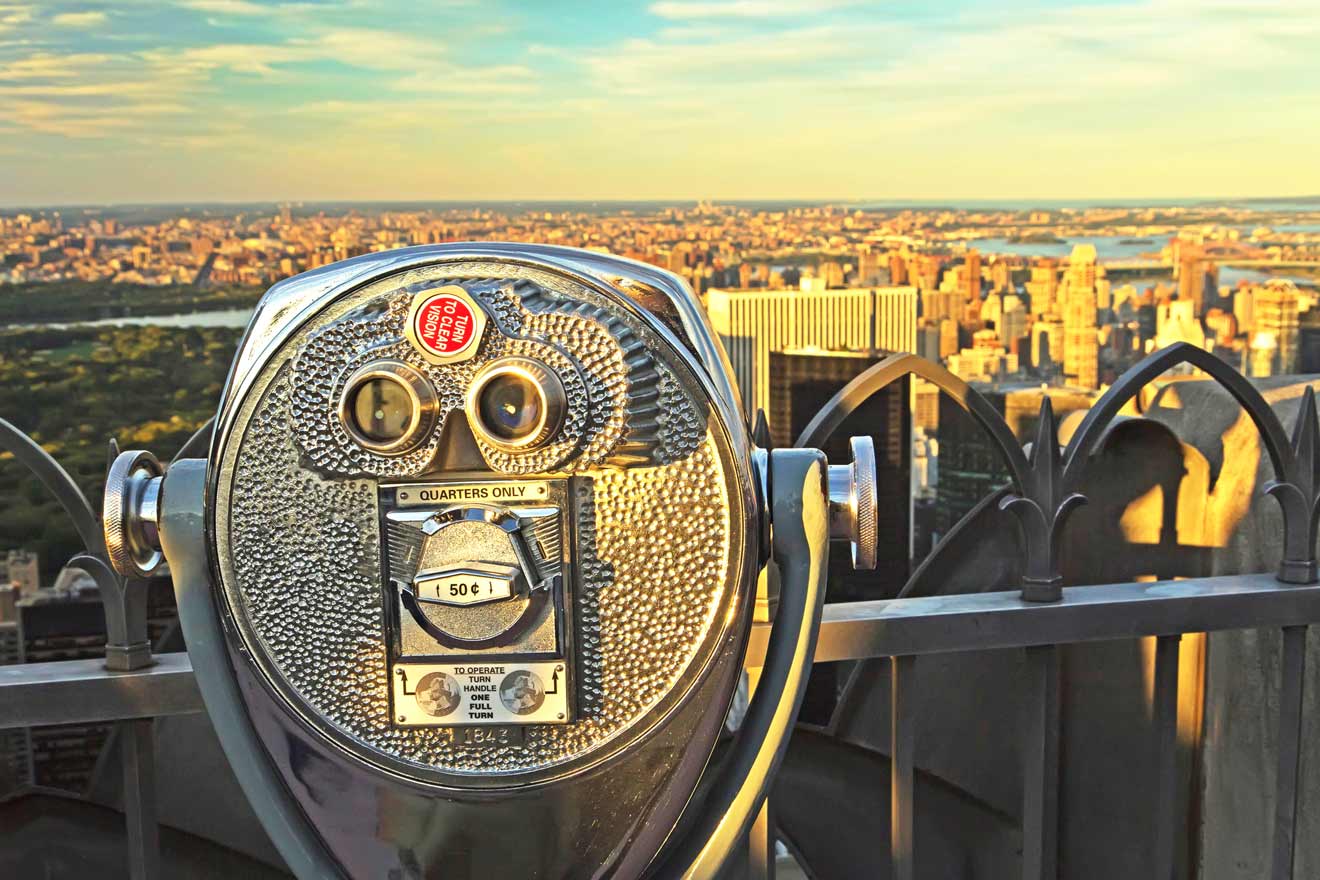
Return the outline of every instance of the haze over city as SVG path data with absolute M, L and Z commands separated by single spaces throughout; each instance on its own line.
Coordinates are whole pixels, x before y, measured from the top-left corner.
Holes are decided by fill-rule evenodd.
M 938 199 L 1183 198 L 1299 195 L 1320 192 L 1320 168 L 1311 157 L 1320 124 L 1320 73 L 1314 59 L 1320 6 L 1303 0 L 1044 2 L 861 3 L 742 0 L 661 0 L 649 3 L 366 3 L 357 0 L 275 4 L 253 0 L 180 0 L 170 3 L 0 3 L 0 204 L 15 206 L 88 203 L 332 199 L 596 199 L 675 198 Z

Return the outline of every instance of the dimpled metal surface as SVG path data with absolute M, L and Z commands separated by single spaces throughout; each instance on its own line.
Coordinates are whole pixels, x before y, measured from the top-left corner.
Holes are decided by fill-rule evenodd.
M 733 524 L 742 520 L 728 447 L 695 380 L 645 325 L 593 290 L 537 269 L 474 262 L 419 269 L 373 283 L 330 305 L 269 359 L 241 402 L 230 441 L 220 452 L 215 510 L 216 552 L 229 612 L 248 651 L 273 688 L 333 741 L 372 763 L 442 782 L 472 773 L 523 773 L 564 765 L 620 746 L 648 730 L 693 687 L 723 635 L 741 561 Z M 376 482 L 426 474 L 437 440 L 401 457 L 383 458 L 350 445 L 333 412 L 346 373 L 375 356 L 399 357 L 433 380 L 444 412 L 460 405 L 468 380 L 489 358 L 513 352 L 538 357 L 558 371 L 576 416 L 574 435 L 529 464 L 483 453 L 494 472 L 575 474 L 578 576 L 573 585 L 577 711 L 573 724 L 528 727 L 523 745 L 463 747 L 446 728 L 394 728 L 390 715 Z M 425 365 L 400 338 L 408 301 L 415 290 L 459 282 L 487 307 L 493 323 L 473 360 L 450 366 Z

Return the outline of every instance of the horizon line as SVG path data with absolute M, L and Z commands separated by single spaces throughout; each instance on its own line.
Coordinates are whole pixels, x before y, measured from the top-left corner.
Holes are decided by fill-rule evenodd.
M 79 201 L 40 203 L 0 203 L 0 211 L 47 210 L 67 209 L 271 205 L 415 205 L 438 204 L 456 205 L 557 204 L 672 204 L 705 202 L 710 204 L 785 203 L 820 206 L 866 204 L 883 205 L 919 205 L 936 206 L 966 204 L 991 205 L 1000 204 L 1032 205 L 1091 203 L 1094 207 L 1134 203 L 1138 206 L 1173 206 L 1177 203 L 1199 203 L 1266 202 L 1301 203 L 1315 201 L 1320 210 L 1320 193 L 1292 195 L 1211 196 L 1070 196 L 1033 199 L 1020 197 L 873 197 L 821 198 L 765 196 L 728 198 L 718 197 L 612 197 L 608 198 L 574 197 L 501 198 L 497 197 L 467 198 L 338 198 L 200 199 L 130 201 Z

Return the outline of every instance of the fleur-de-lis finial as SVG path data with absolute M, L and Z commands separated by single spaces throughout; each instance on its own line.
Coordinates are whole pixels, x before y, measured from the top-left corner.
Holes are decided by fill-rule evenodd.
M 1059 569 L 1060 539 L 1065 522 L 1073 510 L 1087 501 L 1086 497 L 1080 493 L 1064 491 L 1063 462 L 1057 440 L 1055 419 L 1050 399 L 1047 395 L 1042 402 L 1037 433 L 1028 461 L 1029 467 L 1019 494 L 1008 495 L 1000 503 L 1000 509 L 1014 513 L 1022 527 L 1026 550 L 1026 566 L 1023 578 L 1022 599 L 1029 601 L 1052 602 L 1062 600 L 1062 576 Z
M 1317 566 L 1315 550 L 1320 499 L 1320 432 L 1318 425 L 1314 390 L 1308 386 L 1303 394 L 1297 420 L 1291 437 L 1292 460 L 1284 478 L 1269 481 L 1263 488 L 1279 502 L 1284 520 L 1284 546 L 1277 579 L 1288 583 L 1309 584 L 1317 583 Z

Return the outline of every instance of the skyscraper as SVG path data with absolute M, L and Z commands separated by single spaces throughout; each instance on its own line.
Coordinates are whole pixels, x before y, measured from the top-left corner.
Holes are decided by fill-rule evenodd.
M 1179 300 L 1194 302 L 1194 314 L 1199 317 L 1205 313 L 1207 293 L 1217 296 L 1218 276 L 1218 266 L 1211 260 L 1207 260 L 1201 248 L 1190 245 L 1185 245 L 1179 249 L 1179 260 L 1175 267 L 1177 274 Z
M 0 559 L 0 586 L 11 585 L 16 589 L 18 598 L 33 594 L 40 586 L 39 564 L 37 555 L 31 551 L 16 549 L 7 552 L 4 559 Z
M 1253 335 L 1245 353 L 1246 361 L 1244 372 L 1250 376 L 1259 378 L 1274 375 L 1278 347 L 1277 340 L 1273 334 L 1265 332 L 1260 332 Z
M 917 340 L 916 353 L 921 357 L 937 363 L 941 361 L 940 342 L 940 331 L 939 322 L 924 317 L 919 320 L 917 334 Z
M 981 257 L 977 249 L 972 248 L 967 253 L 964 263 L 963 279 L 965 300 L 969 302 L 976 302 L 980 300 L 981 292 Z
M 1097 264 L 1097 253 L 1094 245 L 1082 244 L 1073 248 L 1059 293 L 1063 301 L 1064 333 L 1063 363 L 1065 379 L 1075 386 L 1087 389 L 1098 389 L 1097 280 L 1103 278 L 1103 271 Z
M 957 353 L 960 346 L 959 329 L 958 322 L 953 318 L 946 318 L 940 321 L 940 338 L 939 349 L 941 358 L 946 358 Z
M 733 368 L 746 414 L 750 417 L 767 405 L 770 382 L 770 352 L 809 349 L 861 353 L 916 352 L 916 289 L 912 287 L 888 287 L 804 292 L 796 290 L 732 290 L 715 288 L 708 291 L 705 304 L 713 327 L 724 345 Z
M 12 605 L 13 622 L 3 620 L 12 610 L 4 595 L 0 593 L 0 665 L 104 658 L 106 641 L 105 610 L 94 580 L 79 569 L 64 568 L 51 586 L 44 586 L 18 600 L 12 588 L 6 588 L 16 599 Z M 82 723 L 39 727 L 18 731 L 23 736 L 0 736 L 0 778 L 8 774 L 19 782 L 77 792 L 83 792 L 100 757 L 109 729 L 106 724 Z M 152 577 L 145 586 L 148 637 L 156 651 L 166 645 L 166 633 L 177 633 L 173 590 L 168 577 Z
M 922 312 L 922 317 L 935 321 L 940 321 L 946 318 L 960 319 L 964 303 L 961 294 L 955 291 L 923 290 L 920 293 Z
M 889 254 L 888 267 L 889 265 L 889 280 L 892 285 L 904 285 L 909 283 L 909 272 L 908 263 L 903 254 L 892 250 Z
M 1051 316 L 1038 319 L 1032 328 L 1031 362 L 1034 368 L 1040 373 L 1054 373 L 1061 367 L 1063 360 L 1065 330 L 1063 321 L 1056 317 Z
M 1025 287 L 1030 300 L 1030 309 L 1033 314 L 1042 315 L 1054 314 L 1056 310 L 1056 301 L 1058 286 L 1058 262 L 1050 257 L 1036 261 L 1031 268 L 1031 276 Z
M 1098 345 L 1096 321 L 1096 294 L 1093 286 L 1069 288 L 1064 311 L 1064 374 L 1067 381 L 1074 386 L 1087 389 L 1098 389 Z
M 939 287 L 940 279 L 943 269 L 943 258 L 937 255 L 927 254 L 919 254 L 912 257 L 908 262 L 909 282 L 923 290 L 933 290 Z
M 18 603 L 18 633 L 22 641 L 23 660 L 27 663 L 104 657 L 105 633 L 104 611 L 94 581 L 80 571 L 65 568 L 52 588 L 44 589 Z M 109 730 L 105 724 L 68 724 L 33 728 L 29 732 L 31 780 L 34 784 L 78 792 L 82 791 L 90 778 Z
M 822 262 L 818 267 L 816 274 L 827 289 L 841 287 L 844 282 L 844 274 L 842 266 L 837 262 L 830 260 Z
M 993 292 L 1012 292 L 1015 288 L 1012 277 L 1013 267 L 1005 258 L 999 257 L 992 262 L 990 266 L 991 283 Z
M 1084 287 L 1094 287 L 1098 277 L 1102 277 L 1097 263 L 1098 257 L 1096 247 L 1091 244 L 1079 244 L 1074 247 L 1070 255 L 1068 266 L 1065 272 L 1065 283 L 1072 288 Z
M 956 401 L 942 395 L 939 400 L 938 442 L 939 448 L 935 511 L 935 530 L 941 538 L 967 513 L 989 493 L 1011 481 L 1002 456 L 986 431 L 964 412 Z M 1038 417 L 1043 397 L 1049 396 L 1057 418 L 1061 418 L 1071 411 L 1090 408 L 1095 396 L 1067 389 L 1045 388 L 1036 384 L 1002 384 L 991 386 L 978 384 L 976 388 L 1002 416 L 1019 442 L 1033 441 L 1038 425 Z
M 1274 279 L 1254 291 L 1252 306 L 1254 322 L 1254 337 L 1259 338 L 1263 333 L 1273 337 L 1275 344 L 1270 375 L 1283 375 L 1295 373 L 1297 369 L 1299 326 L 1298 290 L 1292 282 Z M 1258 363 L 1262 355 L 1253 352 L 1253 364 Z M 1262 374 L 1253 370 L 1257 376 Z
M 1254 325 L 1253 292 L 1251 288 L 1245 287 L 1236 291 L 1233 296 L 1233 313 L 1238 322 L 1239 328 L 1246 329 Z
M 869 246 L 865 246 L 858 254 L 856 282 L 863 285 L 878 283 L 881 275 L 880 262 L 880 255 Z
M 30 783 L 28 731 L 22 728 L 0 730 L 0 798 L 15 789 Z M 22 663 L 22 644 L 17 622 L 16 596 L 18 592 L 12 587 L 0 586 L 0 666 Z
M 1025 354 L 1017 348 L 1020 339 L 1026 336 L 1027 330 L 1027 320 L 1026 311 L 1020 299 L 1015 294 L 1003 297 L 1000 317 L 997 322 L 997 328 L 999 337 L 1006 350 L 1012 353 Z

